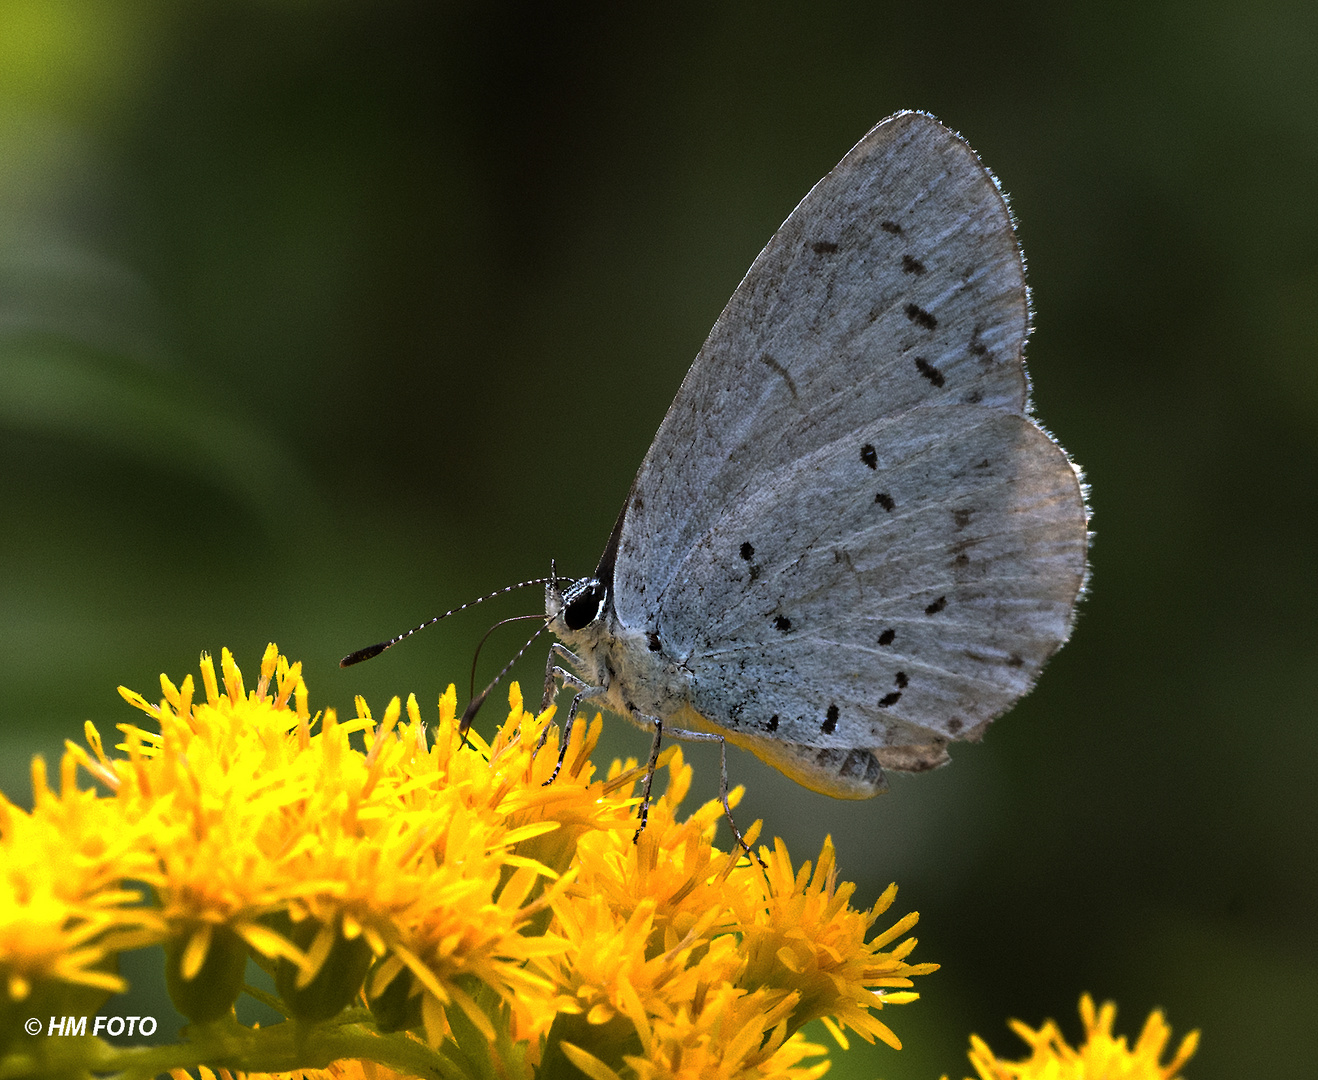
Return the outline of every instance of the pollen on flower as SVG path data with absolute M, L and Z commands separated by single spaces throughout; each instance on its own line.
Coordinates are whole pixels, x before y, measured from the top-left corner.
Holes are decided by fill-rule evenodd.
M 1019 1062 L 998 1058 L 981 1038 L 972 1035 L 969 1057 L 981 1080 L 1173 1080 L 1198 1047 L 1199 1031 L 1186 1035 L 1169 1061 L 1161 1063 L 1172 1034 L 1160 1009 L 1150 1015 L 1134 1048 L 1128 1046 L 1126 1036 L 1115 1037 L 1112 1031 L 1116 1015 L 1116 1005 L 1108 1001 L 1098 1010 L 1088 993 L 1081 998 L 1080 1011 L 1085 1030 L 1085 1042 L 1073 1049 L 1066 1041 L 1056 1023 L 1050 1020 L 1036 1030 L 1016 1020 L 1009 1025 L 1032 1049 L 1029 1057 Z

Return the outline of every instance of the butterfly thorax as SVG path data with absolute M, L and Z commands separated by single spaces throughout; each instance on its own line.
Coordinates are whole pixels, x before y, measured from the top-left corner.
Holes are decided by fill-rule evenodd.
M 549 629 L 578 657 L 577 675 L 591 686 L 603 688 L 604 694 L 594 700 L 610 711 L 633 720 L 635 713 L 665 719 L 684 709 L 691 701 L 691 673 L 655 646 L 653 636 L 623 626 L 614 610 L 608 587 L 595 578 L 578 580 L 561 593 L 552 585 L 546 588 L 546 614 Z

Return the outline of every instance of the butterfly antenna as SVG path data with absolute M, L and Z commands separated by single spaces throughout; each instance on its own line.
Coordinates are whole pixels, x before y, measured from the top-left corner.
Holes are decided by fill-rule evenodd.
M 356 650 L 341 659 L 338 665 L 342 668 L 346 668 L 374 657 L 401 641 L 449 616 L 460 612 L 468 608 L 524 587 L 547 584 L 558 580 L 557 575 L 553 577 L 532 579 L 505 587 L 454 608 L 430 619 L 415 627 L 388 640 Z
M 532 619 L 541 619 L 545 617 L 537 614 L 509 617 L 495 623 L 487 630 L 475 649 L 471 666 L 469 685 L 469 694 L 475 696 L 474 685 L 475 675 L 480 653 L 490 636 L 499 628 L 514 622 Z M 520 651 L 513 659 L 513 663 L 521 653 Z
M 459 731 L 464 740 L 474 718 L 489 693 L 493 690 L 541 633 L 547 629 L 547 623 L 538 628 L 535 632 L 508 662 L 498 674 L 480 694 L 472 698 L 465 710 L 460 721 Z M 492 630 L 505 623 L 525 619 L 544 619 L 543 615 L 528 615 L 505 620 L 490 629 Z

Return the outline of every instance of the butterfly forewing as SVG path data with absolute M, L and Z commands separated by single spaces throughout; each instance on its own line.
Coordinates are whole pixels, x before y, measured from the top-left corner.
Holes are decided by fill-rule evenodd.
M 922 404 L 971 402 L 1023 414 L 1028 389 L 1020 357 L 1029 322 L 1023 268 L 1007 208 L 993 179 L 964 141 L 929 116 L 906 112 L 877 125 L 804 199 L 761 253 L 729 302 L 680 388 L 637 477 L 623 528 L 616 571 L 618 611 L 625 621 L 639 616 L 656 592 L 666 592 L 682 559 L 728 502 L 757 477 L 836 439 L 859 424 Z

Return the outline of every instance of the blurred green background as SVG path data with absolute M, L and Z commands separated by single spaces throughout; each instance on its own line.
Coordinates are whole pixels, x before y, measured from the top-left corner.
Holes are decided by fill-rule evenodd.
M 921 911 L 918 959 L 942 962 L 919 1003 L 885 1014 L 907 1048 L 839 1055 L 834 1077 L 963 1077 L 968 1032 L 1016 1054 L 1005 1020 L 1057 1018 L 1074 1037 L 1081 991 L 1119 1001 L 1118 1028 L 1133 1036 L 1156 1005 L 1181 1033 L 1204 1029 L 1188 1078 L 1312 1076 L 1318 992 L 1318 724 L 1318 559 L 1318 5 L 1297 0 L 1092 5 L 948 3 L 548 4 L 6 0 L 0 3 L 0 707 L 3 790 L 26 802 L 31 753 L 53 762 L 89 718 L 105 732 L 135 716 L 114 692 L 121 682 L 154 698 L 162 670 L 177 681 L 226 644 L 253 676 L 267 640 L 304 664 L 315 709 L 415 691 L 428 711 L 450 680 L 464 688 L 475 644 L 495 618 L 540 608 L 538 589 L 459 618 L 362 667 L 341 673 L 336 658 L 482 592 L 548 571 L 590 572 L 636 467 L 702 338 L 756 253 L 797 201 L 875 121 L 902 107 L 926 108 L 965 134 L 1012 194 L 1038 312 L 1030 356 L 1038 413 L 1088 471 L 1095 510 L 1094 580 L 1072 640 L 1029 698 L 941 772 L 899 781 L 884 799 L 851 805 L 810 794 L 738 752 L 729 769 L 749 790 L 739 816 L 786 838 L 796 859 L 812 858 L 830 831 L 863 905 L 895 878 L 899 909 Z M 648 737 L 613 719 L 603 756 L 644 753 Z M 497 633 L 481 659 L 482 683 L 524 639 L 518 628 Z M 691 746 L 703 797 L 716 788 L 717 755 Z M 544 660 L 538 645 L 520 675 L 534 685 Z

